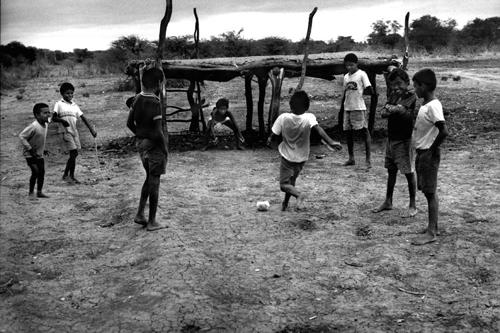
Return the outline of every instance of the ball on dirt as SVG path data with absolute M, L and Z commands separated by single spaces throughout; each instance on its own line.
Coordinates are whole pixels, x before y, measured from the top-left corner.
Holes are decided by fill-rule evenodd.
M 256 205 L 258 211 L 266 211 L 270 208 L 270 204 L 269 201 L 258 201 Z

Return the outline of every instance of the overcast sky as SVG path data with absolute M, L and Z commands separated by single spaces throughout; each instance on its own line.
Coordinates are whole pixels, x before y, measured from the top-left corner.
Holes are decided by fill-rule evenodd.
M 427 14 L 433 15 L 443 20 L 454 18 L 461 27 L 476 17 L 485 18 L 500 15 L 500 0 L 454 0 L 445 0 L 314 0 L 310 1 L 298 0 L 173 0 L 173 15 L 167 31 L 167 36 L 193 35 L 194 26 L 193 8 L 196 7 L 200 21 L 200 39 L 206 39 L 230 31 L 243 29 L 243 38 L 256 39 L 272 36 L 281 37 L 297 41 L 305 37 L 307 26 L 308 15 L 315 5 L 319 8 L 314 18 L 311 38 L 317 40 L 334 40 L 339 36 L 351 36 L 357 41 L 364 41 L 372 30 L 370 25 L 379 19 L 404 21 L 405 12 L 410 11 L 410 21 Z M 158 40 L 159 23 L 165 10 L 165 0 L 0 0 L 1 24 L 0 40 L 3 45 L 15 40 L 27 45 L 54 50 L 70 51 L 76 48 L 86 48 L 90 50 L 104 50 L 110 48 L 110 43 L 120 37 L 134 34 L 149 40 Z

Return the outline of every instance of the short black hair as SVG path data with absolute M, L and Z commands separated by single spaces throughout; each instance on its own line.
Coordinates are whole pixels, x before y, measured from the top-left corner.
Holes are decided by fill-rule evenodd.
M 142 82 L 145 88 L 152 89 L 157 88 L 159 85 L 159 81 L 160 83 L 163 79 L 163 71 L 157 68 L 151 68 L 146 70 L 145 70 L 142 76 Z
M 69 82 L 65 82 L 63 83 L 62 83 L 59 90 L 61 94 L 69 90 L 74 91 L 76 91 L 75 90 L 74 86 L 70 83 Z
M 399 77 L 400 78 L 406 83 L 409 84 L 410 82 L 409 76 L 407 73 L 407 72 L 400 68 L 395 68 L 388 74 L 387 79 L 389 82 L 394 80 Z
M 436 89 L 437 83 L 436 76 L 433 70 L 427 68 L 421 70 L 414 74 L 413 78 L 413 82 L 414 80 L 420 84 L 424 84 L 431 90 L 429 91 L 433 91 Z
M 226 98 L 220 98 L 216 103 L 216 107 L 219 108 L 217 107 L 226 106 L 224 107 L 229 108 L 229 100 Z
M 295 91 L 291 97 L 289 103 L 292 110 L 293 110 L 295 105 L 299 104 L 303 106 L 304 106 L 305 110 L 308 110 L 310 105 L 310 101 L 309 97 L 305 91 L 301 90 L 297 91 Z
M 34 105 L 33 110 L 33 114 L 36 116 L 40 114 L 42 109 L 45 108 L 49 108 L 49 106 L 45 103 L 38 103 Z
M 137 96 L 131 96 L 133 97 L 129 97 L 126 101 L 126 105 L 129 109 L 131 107 L 136 97 Z
M 356 54 L 352 53 L 348 53 L 344 58 L 344 63 L 347 62 L 358 63 L 358 56 L 357 58 Z

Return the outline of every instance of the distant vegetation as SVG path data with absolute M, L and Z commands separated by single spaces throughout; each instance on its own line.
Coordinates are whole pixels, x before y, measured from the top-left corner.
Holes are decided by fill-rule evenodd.
M 85 66 L 89 75 L 123 72 L 127 62 L 132 59 L 154 58 L 157 41 L 151 41 L 133 35 L 121 37 L 111 43 L 111 47 L 104 51 L 90 51 L 86 49 L 75 49 L 71 52 L 55 51 L 26 46 L 16 41 L 0 46 L 1 88 L 15 87 L 18 79 L 46 76 L 52 66 L 62 66 L 69 74 L 77 63 Z M 444 21 L 429 15 L 425 15 L 411 22 L 409 35 L 411 54 L 440 54 L 453 55 L 474 54 L 490 51 L 499 52 L 500 32 L 500 17 L 492 17 L 485 19 L 476 18 L 460 30 L 456 28 L 456 21 L 452 19 Z M 199 57 L 204 58 L 270 55 L 303 54 L 304 41 L 295 42 L 279 37 L 269 37 L 257 40 L 242 38 L 242 29 L 238 31 L 230 31 L 206 40 L 201 40 L 199 44 Z M 378 20 L 372 24 L 372 31 L 368 36 L 368 41 L 360 43 L 353 40 L 351 36 L 339 36 L 336 40 L 324 41 L 310 40 L 309 53 L 341 52 L 349 50 L 385 52 L 391 54 L 401 54 L 403 47 L 402 24 L 397 21 L 386 21 Z M 164 59 L 178 59 L 193 58 L 195 53 L 193 37 L 189 35 L 167 38 L 164 48 Z

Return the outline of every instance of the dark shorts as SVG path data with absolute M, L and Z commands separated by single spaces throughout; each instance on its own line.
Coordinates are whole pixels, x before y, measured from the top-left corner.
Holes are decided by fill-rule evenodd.
M 425 193 L 435 193 L 437 188 L 437 178 L 440 161 L 440 152 L 439 148 L 434 150 L 427 149 L 425 150 L 421 150 L 417 149 L 416 154 L 416 158 L 415 165 L 417 176 L 417 186 L 419 190 Z
M 414 172 L 412 165 L 413 159 L 413 151 L 411 141 L 411 139 L 405 140 L 388 140 L 386 146 L 385 162 L 384 165 L 388 170 L 400 170 L 401 174 L 406 174 Z
M 44 170 L 44 158 L 41 158 L 30 157 L 26 158 L 27 163 L 30 167 L 34 165 L 35 166 L 40 170 Z
M 292 180 L 295 181 L 302 169 L 305 163 L 306 162 L 293 162 L 289 161 L 283 157 L 281 157 L 280 170 L 280 175 L 279 180 L 280 184 L 292 184 Z
M 166 173 L 166 169 L 167 161 L 167 157 L 161 150 L 152 140 L 145 138 L 136 138 L 136 146 L 140 156 L 143 165 L 148 174 L 158 176 Z

